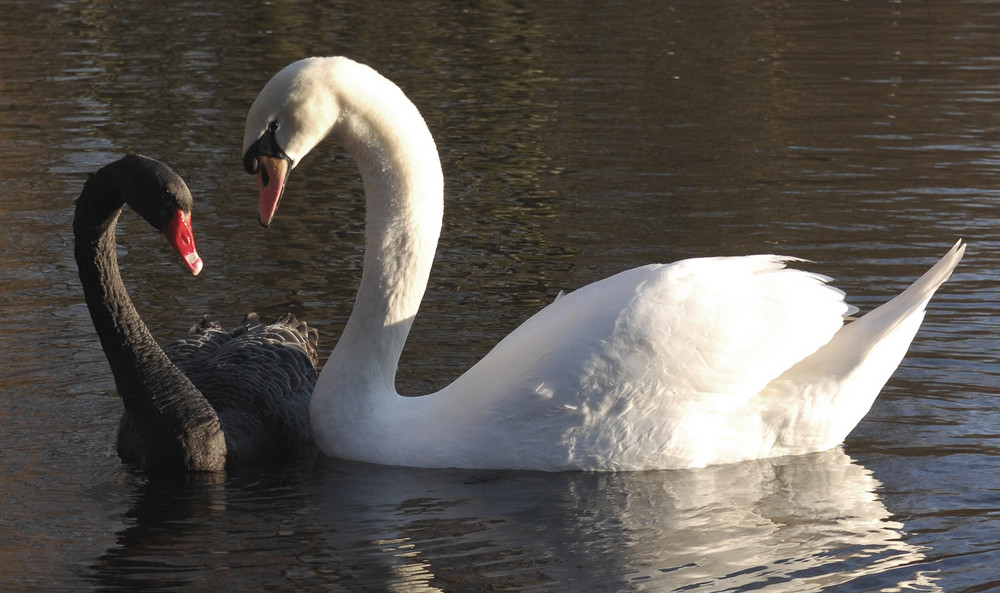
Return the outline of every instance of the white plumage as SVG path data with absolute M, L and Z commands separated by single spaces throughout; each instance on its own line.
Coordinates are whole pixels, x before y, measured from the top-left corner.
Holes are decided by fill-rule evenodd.
M 248 114 L 244 150 L 246 168 L 260 173 L 262 223 L 269 223 L 283 191 L 288 171 L 328 134 L 343 143 L 360 167 L 366 193 L 367 222 L 364 272 L 353 313 L 315 388 L 311 408 L 312 433 L 325 454 L 356 460 L 406 466 L 567 470 L 629 470 L 691 467 L 827 449 L 841 442 L 862 418 L 906 352 L 935 290 L 948 278 L 965 251 L 961 242 L 907 291 L 857 321 L 844 325 L 844 317 L 853 311 L 824 277 L 785 267 L 790 259 L 771 255 L 694 259 L 630 269 L 560 297 L 507 336 L 481 361 L 441 391 L 420 397 L 400 397 L 394 387 L 396 365 L 428 280 L 441 223 L 444 186 L 435 144 L 418 111 L 396 86 L 370 68 L 344 58 L 312 58 L 289 65 L 264 87 Z

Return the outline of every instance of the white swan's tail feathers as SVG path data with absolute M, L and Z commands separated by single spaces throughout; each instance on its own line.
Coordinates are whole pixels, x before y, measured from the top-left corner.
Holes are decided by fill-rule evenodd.
M 964 254 L 966 245 L 962 240 L 958 240 L 948 253 L 909 287 L 896 297 L 864 316 L 854 323 L 859 323 L 863 321 L 868 324 L 883 323 L 887 325 L 883 332 L 891 331 L 894 326 L 905 321 L 908 316 L 916 312 L 923 312 L 932 296 L 943 283 L 948 280 Z
M 904 295 L 911 291 L 925 291 L 927 298 L 930 298 L 939 286 L 949 279 L 952 273 L 964 255 L 966 247 L 966 243 L 959 239 L 947 254 L 927 272 L 902 294 Z
M 825 449 L 839 444 L 866 414 L 877 396 L 902 360 L 923 320 L 926 307 L 933 294 L 950 276 L 964 254 L 965 244 L 960 239 L 941 260 L 898 296 L 855 321 L 848 323 L 824 346 L 792 367 L 771 383 L 765 391 L 776 397 L 775 409 L 800 405 L 803 412 L 794 422 L 788 424 L 783 434 L 776 435 L 779 445 L 788 447 L 788 453 Z

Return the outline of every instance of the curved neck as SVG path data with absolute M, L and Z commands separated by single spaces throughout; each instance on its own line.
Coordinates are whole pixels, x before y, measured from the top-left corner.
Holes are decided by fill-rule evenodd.
M 160 460 L 144 460 L 151 465 L 183 465 L 191 469 L 221 469 L 219 458 L 206 459 L 202 452 L 216 450 L 204 443 L 221 438 L 219 420 L 210 404 L 179 369 L 171 362 L 152 336 L 135 309 L 120 276 L 115 247 L 115 226 L 125 203 L 120 199 L 104 195 L 89 182 L 77 202 L 74 222 L 75 252 L 81 282 L 89 310 L 127 413 L 144 437 L 149 455 L 156 455 Z
M 370 76 L 359 76 L 355 84 L 339 89 L 340 118 L 330 134 L 342 142 L 360 168 L 366 196 L 366 244 L 363 273 L 353 312 L 318 381 L 317 392 L 348 392 L 356 404 L 378 395 L 395 395 L 394 379 L 398 361 L 427 284 L 441 227 L 443 207 L 443 178 L 436 148 L 430 133 L 418 111 L 395 85 L 370 70 Z

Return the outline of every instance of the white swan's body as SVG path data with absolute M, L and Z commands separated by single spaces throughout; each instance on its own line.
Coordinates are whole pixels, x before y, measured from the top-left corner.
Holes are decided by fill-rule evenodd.
M 247 170 L 261 172 L 261 220 L 266 226 L 277 207 L 289 170 L 327 134 L 342 142 L 360 167 L 367 197 L 367 238 L 363 277 L 353 312 L 318 381 L 310 406 L 315 442 L 328 455 L 383 464 L 432 467 L 616 470 L 692 467 L 828 449 L 840 443 L 866 413 L 907 350 L 935 290 L 949 277 L 965 250 L 961 242 L 905 293 L 846 327 L 842 318 L 851 311 L 841 292 L 826 285 L 824 278 L 785 267 L 786 258 L 768 255 L 687 260 L 668 265 L 649 265 L 617 274 L 557 299 L 501 341 L 484 359 L 440 392 L 420 397 L 399 397 L 394 384 L 397 363 L 427 283 L 441 223 L 444 186 L 435 145 L 418 111 L 396 86 L 369 68 L 343 58 L 314 58 L 294 63 L 271 79 L 248 114 L 244 151 Z

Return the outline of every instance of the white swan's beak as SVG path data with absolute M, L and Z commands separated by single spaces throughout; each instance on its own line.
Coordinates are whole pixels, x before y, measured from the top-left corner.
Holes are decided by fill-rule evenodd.
M 289 160 L 285 158 L 277 158 L 261 155 L 257 157 L 258 162 L 259 204 L 258 218 L 261 226 L 268 227 L 276 211 L 285 187 L 290 166 Z
M 203 267 L 203 263 L 196 250 L 191 221 L 191 212 L 185 213 L 178 209 L 163 233 L 166 239 L 184 260 L 186 265 L 194 275 L 198 275 Z

